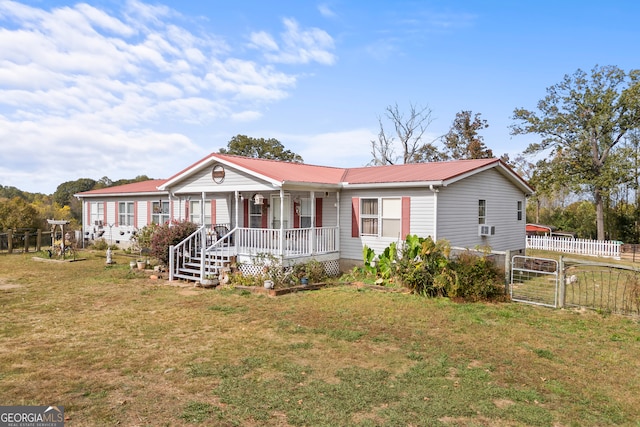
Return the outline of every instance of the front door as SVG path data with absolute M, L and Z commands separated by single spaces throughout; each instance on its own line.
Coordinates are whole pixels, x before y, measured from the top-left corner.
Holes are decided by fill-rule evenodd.
M 290 196 L 285 194 L 284 199 L 284 211 L 282 206 L 281 199 L 279 195 L 271 195 L 271 227 L 275 229 L 280 229 L 281 212 L 284 212 L 284 222 L 282 228 L 285 229 L 289 228 L 291 223 L 290 218 L 291 214 L 290 201 Z

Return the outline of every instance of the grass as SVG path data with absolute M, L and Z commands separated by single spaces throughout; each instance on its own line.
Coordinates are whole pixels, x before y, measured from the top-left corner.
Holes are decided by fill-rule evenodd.
M 461 426 L 640 426 L 639 327 L 634 319 L 588 311 L 558 310 L 513 303 L 489 304 L 459 304 L 446 299 L 428 299 L 400 293 L 386 293 L 344 285 L 272 298 L 233 290 L 216 290 L 179 286 L 130 271 L 126 259 L 115 254 L 116 266 L 105 266 L 103 255 L 81 253 L 88 260 L 70 263 L 35 262 L 27 255 L 0 255 L 0 401 L 4 405 L 64 405 L 68 426 L 146 425 L 151 426 L 396 426 L 400 425 Z

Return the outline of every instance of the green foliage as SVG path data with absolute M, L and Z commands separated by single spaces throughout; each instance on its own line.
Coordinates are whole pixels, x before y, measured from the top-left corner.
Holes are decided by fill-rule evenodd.
M 174 221 L 157 226 L 151 238 L 150 247 L 150 254 L 159 260 L 163 265 L 168 265 L 169 259 L 169 247 L 179 243 L 189 236 L 199 228 L 198 224 L 188 221 L 178 221 L 174 220 Z
M 241 134 L 235 136 L 229 141 L 227 149 L 223 148 L 218 151 L 222 154 L 230 154 L 256 158 L 278 160 L 297 163 L 303 163 L 303 158 L 299 155 L 291 151 L 284 148 L 283 144 L 276 139 L 272 138 L 269 139 L 249 137 Z
M 587 189 L 591 192 L 596 210 L 597 238 L 605 239 L 604 218 L 604 208 L 609 189 L 625 179 L 622 174 L 629 173 L 630 168 L 624 165 L 627 156 L 615 155 L 626 134 L 640 126 L 640 70 L 632 70 L 628 74 L 614 66 L 595 66 L 590 75 L 579 69 L 572 75 L 565 75 L 563 81 L 547 89 L 547 96 L 538 103 L 538 111 L 534 112 L 521 108 L 515 109 L 513 118 L 519 123 L 512 126 L 512 135 L 535 133 L 541 136 L 543 140 L 529 145 L 525 153 L 544 155 L 542 160 L 538 161 L 536 175 L 540 183 L 539 187 L 556 189 L 563 187 L 579 192 Z
M 158 224 L 152 223 L 145 226 L 139 230 L 132 236 L 131 240 L 134 251 L 141 252 L 146 249 L 146 250 L 150 250 L 153 236 L 158 229 Z
M 92 190 L 96 184 L 95 180 L 87 178 L 83 178 L 73 181 L 68 181 L 59 185 L 53 195 L 55 202 L 62 206 L 69 205 L 73 199 L 74 194 L 86 191 Z
M 365 246 L 363 253 L 365 266 L 362 271 L 370 275 L 375 275 L 382 283 L 396 280 L 413 292 L 425 296 L 444 296 L 474 301 L 494 299 L 504 296 L 503 275 L 487 255 L 478 256 L 466 251 L 454 259 L 450 259 L 450 246 L 446 240 L 434 241 L 431 237 L 423 238 L 416 235 L 408 235 L 399 252 L 395 243 L 390 244 L 376 260 L 373 250 Z
M 487 255 L 480 256 L 467 252 L 462 252 L 450 263 L 449 267 L 454 274 L 450 275 L 456 279 L 447 283 L 446 294 L 451 297 L 457 297 L 472 301 L 496 299 L 504 295 L 504 287 L 502 283 L 504 277 L 503 273 L 493 262 Z

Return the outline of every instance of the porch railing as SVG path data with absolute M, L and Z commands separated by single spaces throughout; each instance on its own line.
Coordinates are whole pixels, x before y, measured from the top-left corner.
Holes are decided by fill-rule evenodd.
M 262 253 L 269 253 L 286 257 L 306 256 L 314 254 L 322 254 L 335 252 L 339 251 L 338 242 L 338 227 L 322 227 L 320 228 L 301 228 L 280 230 L 276 229 L 237 228 L 235 232 L 235 239 L 238 255 L 256 255 Z

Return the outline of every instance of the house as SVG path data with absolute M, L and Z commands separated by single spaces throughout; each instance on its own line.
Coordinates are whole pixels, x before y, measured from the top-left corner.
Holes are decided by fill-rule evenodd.
M 100 236 L 126 247 L 135 231 L 152 222 L 161 223 L 171 220 L 188 220 L 202 225 L 200 232 L 174 250 L 170 276 L 201 279 L 209 272 L 218 273 L 232 258 L 250 273 L 257 272 L 256 258 L 270 253 L 286 266 L 312 258 L 324 263 L 326 272 L 336 274 L 362 262 L 363 245 L 367 245 L 379 253 L 391 243 L 401 240 L 409 234 L 448 240 L 452 246 L 465 248 L 488 247 L 500 251 L 524 252 L 526 244 L 525 225 L 525 198 L 533 192 L 532 188 L 499 159 L 484 159 L 352 168 L 342 168 L 285 162 L 213 153 L 165 180 L 153 180 L 84 192 L 76 195 L 83 202 L 83 234 L 90 240 Z M 198 271 L 183 274 L 191 257 L 200 261 Z M 205 262 L 202 253 L 211 254 L 212 259 Z

